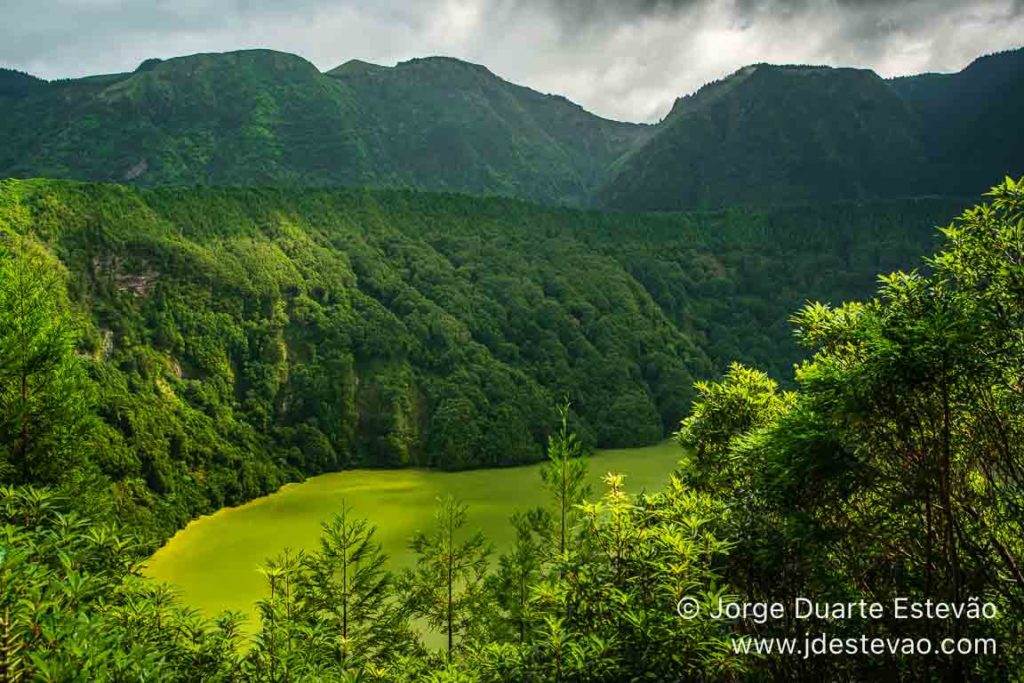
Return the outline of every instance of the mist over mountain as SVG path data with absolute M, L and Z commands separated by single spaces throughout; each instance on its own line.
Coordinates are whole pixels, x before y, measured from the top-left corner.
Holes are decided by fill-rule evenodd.
M 0 73 L 0 176 L 39 176 L 120 182 L 138 185 L 368 185 L 502 195 L 542 202 L 630 210 L 667 210 L 819 200 L 854 200 L 926 195 L 975 195 L 1004 174 L 1021 172 L 1021 136 L 1010 134 L 1024 110 L 1021 49 L 981 58 L 957 74 L 930 74 L 886 80 L 867 70 L 828 67 L 752 65 L 677 101 L 669 115 L 655 126 L 615 122 L 593 115 L 564 98 L 508 83 L 481 66 L 443 57 L 414 59 L 389 68 L 353 60 L 324 73 L 300 57 L 266 49 L 145 61 L 135 72 L 49 82 L 7 69 Z

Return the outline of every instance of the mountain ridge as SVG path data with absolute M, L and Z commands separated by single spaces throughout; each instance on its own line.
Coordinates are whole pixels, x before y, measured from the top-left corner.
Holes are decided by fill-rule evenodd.
M 485 66 L 446 56 L 421 57 L 385 66 L 354 59 L 323 72 L 303 57 L 265 48 L 145 60 L 132 72 L 49 82 L 9 70 L 0 72 L 0 134 L 8 143 L 0 153 L 0 177 L 49 177 L 121 182 L 144 186 L 175 184 L 405 187 L 518 197 L 538 202 L 622 210 L 660 211 L 751 204 L 868 199 L 932 194 L 972 197 L 997 178 L 1020 173 L 1021 139 L 994 135 L 1023 113 L 1022 48 L 979 57 L 959 72 L 884 79 L 868 68 L 751 64 L 676 100 L 669 114 L 657 124 L 636 124 L 603 118 L 560 95 L 546 94 L 499 78 Z

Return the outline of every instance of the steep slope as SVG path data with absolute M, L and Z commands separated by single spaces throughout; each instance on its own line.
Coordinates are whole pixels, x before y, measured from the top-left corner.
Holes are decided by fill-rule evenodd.
M 116 181 L 148 186 L 164 184 L 257 185 L 267 184 L 306 185 L 368 184 L 456 190 L 524 197 L 551 202 L 583 202 L 608 164 L 648 130 L 645 126 L 612 122 L 592 115 L 563 98 L 543 95 L 501 80 L 482 67 L 450 59 L 415 60 L 392 68 L 344 66 L 326 75 L 299 57 L 265 49 L 147 61 L 133 73 L 48 83 L 14 72 L 0 73 L 0 136 L 7 142 L 0 151 L 0 177 L 50 177 Z
M 11 142 L 0 154 L 0 175 L 69 177 L 150 184 L 232 184 L 353 182 L 370 178 L 369 165 L 354 127 L 357 120 L 354 100 L 341 83 L 324 78 L 313 65 L 296 56 L 264 50 L 208 54 L 144 63 L 135 73 L 51 83 L 20 98 L 9 98 L 0 111 L 0 134 Z
M 0 68 L 0 98 L 10 97 L 11 98 L 25 96 L 37 88 L 46 86 L 46 82 L 28 74 L 15 70 Z
M 616 209 L 673 210 L 744 203 L 766 204 L 808 200 L 863 199 L 922 195 L 975 196 L 1004 175 L 1018 176 L 1024 173 L 1024 136 L 1020 124 L 1024 111 L 1024 49 L 982 57 L 957 74 L 933 74 L 884 80 L 871 71 L 822 67 L 756 65 L 747 67 L 678 101 L 651 139 L 616 164 L 606 184 L 597 192 L 597 204 Z
M 170 188 L 142 190 L 111 184 L 0 180 L 0 246 L 13 231 L 44 242 L 67 267 L 69 292 L 84 322 L 83 354 L 96 384 L 99 432 L 84 445 L 99 475 L 114 483 L 119 506 L 169 530 L 202 512 L 249 499 L 297 476 L 352 466 L 427 466 L 450 469 L 523 463 L 540 458 L 555 404 L 567 393 L 573 402 L 574 423 L 589 444 L 620 446 L 652 443 L 676 428 L 692 397 L 692 383 L 739 359 L 784 376 L 799 357 L 787 319 L 808 298 L 835 302 L 869 294 L 877 273 L 908 266 L 929 248 L 935 225 L 947 221 L 961 207 L 938 200 L 653 216 L 619 215 L 540 207 L 512 200 L 403 191 Z
M 893 86 L 921 117 L 928 155 L 928 185 L 935 192 L 972 194 L 987 190 L 993 179 L 1001 174 L 1017 177 L 1024 175 L 1024 137 L 1021 133 L 1024 116 L 1024 48 L 978 58 L 962 71 L 954 74 L 930 74 L 892 79 Z
M 1004 174 L 1021 174 L 1024 147 L 1018 123 L 1024 113 L 1024 50 L 983 57 L 958 74 L 929 74 L 885 81 L 869 70 L 754 64 L 677 101 L 664 121 L 655 126 L 613 122 L 593 115 L 565 99 L 508 83 L 481 66 L 449 58 L 414 59 L 389 68 L 352 60 L 324 74 L 299 57 L 265 49 L 145 61 L 135 72 L 48 83 L 19 72 L 0 69 L 0 177 L 49 177 L 104 180 L 147 186 L 167 184 L 333 186 L 354 184 L 494 194 L 556 204 L 593 205 L 617 209 L 668 210 L 747 204 L 848 200 L 926 195 L 974 196 Z
M 374 157 L 386 161 L 386 180 L 422 188 L 465 191 L 531 198 L 547 202 L 583 203 L 603 179 L 609 164 L 650 133 L 647 126 L 616 122 L 596 117 L 562 97 L 547 95 L 502 81 L 484 67 L 449 58 L 416 59 L 387 68 L 355 61 L 327 73 L 345 82 L 357 96 L 373 141 Z
M 925 155 L 916 117 L 892 87 L 871 71 L 817 67 L 755 65 L 745 68 L 678 101 L 650 141 L 622 161 L 612 179 L 599 191 L 599 203 L 610 208 L 634 210 L 670 210 L 744 203 L 757 204 L 814 200 L 822 201 L 914 194 L 913 171 L 924 163 Z

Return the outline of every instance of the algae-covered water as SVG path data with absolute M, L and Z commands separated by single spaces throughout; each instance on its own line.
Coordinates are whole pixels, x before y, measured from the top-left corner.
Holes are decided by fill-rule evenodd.
M 146 566 L 146 574 L 175 586 L 186 604 L 210 616 L 229 609 L 252 615 L 254 603 L 264 596 L 265 582 L 258 569 L 266 559 L 284 551 L 316 548 L 322 521 L 329 519 L 344 503 L 377 526 L 377 538 L 388 554 L 393 568 L 407 566 L 413 559 L 406 544 L 415 531 L 429 527 L 438 497 L 451 493 L 469 505 L 468 527 L 481 530 L 500 552 L 513 539 L 508 519 L 514 511 L 545 504 L 548 500 L 540 479 L 538 464 L 533 466 L 449 473 L 419 470 L 355 470 L 317 476 L 238 507 L 224 509 L 192 522 L 155 553 Z M 600 451 L 588 459 L 589 476 L 595 494 L 602 492 L 601 478 L 609 471 L 627 474 L 626 489 L 632 493 L 660 490 L 683 453 L 678 446 L 670 442 L 643 448 Z

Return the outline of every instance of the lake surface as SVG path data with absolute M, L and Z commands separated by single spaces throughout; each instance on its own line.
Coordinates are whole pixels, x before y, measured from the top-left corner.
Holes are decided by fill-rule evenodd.
M 224 509 L 193 521 L 150 558 L 144 573 L 176 586 L 184 602 L 210 616 L 229 609 L 253 616 L 254 603 L 265 595 L 265 581 L 258 570 L 265 560 L 284 551 L 317 548 L 321 522 L 330 519 L 345 503 L 377 527 L 377 539 L 389 556 L 392 569 L 407 566 L 414 560 L 407 541 L 417 530 L 429 528 L 438 497 L 451 493 L 469 505 L 467 528 L 482 530 L 500 553 L 512 542 L 512 529 L 507 520 L 514 511 L 547 504 L 549 499 L 541 483 L 539 465 L 449 473 L 423 470 L 353 470 L 314 477 L 238 507 Z M 588 474 L 595 496 L 603 492 L 602 477 L 609 471 L 626 474 L 626 489 L 632 493 L 660 490 L 684 452 L 673 442 L 643 448 L 600 451 L 588 459 Z

